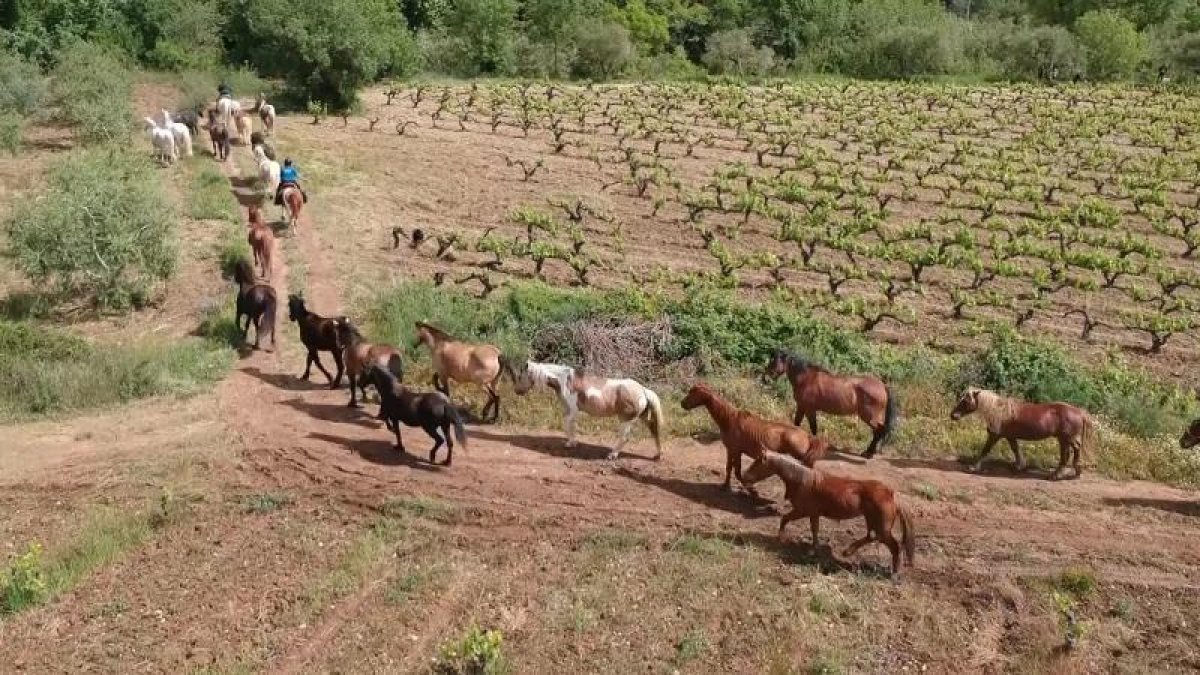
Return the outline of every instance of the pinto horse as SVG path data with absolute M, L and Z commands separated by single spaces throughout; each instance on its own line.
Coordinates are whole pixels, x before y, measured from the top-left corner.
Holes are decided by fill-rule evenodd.
M 865 458 L 873 457 L 894 431 L 899 411 L 896 397 L 890 388 L 877 378 L 868 376 L 838 376 L 795 355 L 781 350 L 776 350 L 767 365 L 764 378 L 775 379 L 785 374 L 791 384 L 796 405 L 794 424 L 798 427 L 807 416 L 812 434 L 818 435 L 817 413 L 821 412 L 839 416 L 857 415 L 873 432 L 872 440 L 863 454 Z
M 269 334 L 272 347 L 276 346 L 275 328 L 277 303 L 275 290 L 269 285 L 260 283 L 256 280 L 250 263 L 244 259 L 237 261 L 234 270 L 234 280 L 238 285 L 235 322 L 242 334 L 243 341 L 247 340 L 251 322 L 255 327 L 256 337 L 253 347 L 259 349 L 264 330 Z M 242 328 L 241 319 L 246 316 L 246 325 Z
M 275 238 L 271 229 L 262 218 L 261 209 L 256 206 L 249 206 L 248 211 L 248 219 L 249 223 L 248 242 L 252 250 L 255 264 L 261 268 L 263 278 L 267 280 L 271 279 L 273 267 L 273 250 L 275 243 Z
M 862 516 L 866 521 L 869 533 L 848 546 L 841 555 L 847 559 L 868 543 L 882 542 L 891 552 L 891 572 L 893 577 L 899 576 L 901 565 L 901 545 L 892 534 L 896 520 L 900 523 L 904 558 L 910 567 L 913 563 L 915 552 L 915 528 L 909 515 L 896 504 L 894 492 L 880 481 L 840 478 L 806 466 L 799 460 L 768 450 L 745 472 L 745 482 L 752 485 L 773 475 L 779 476 L 786 485 L 785 497 L 792 505 L 792 509 L 781 516 L 778 535 L 782 541 L 786 525 L 791 521 L 807 516 L 810 520 L 813 549 L 819 545 L 819 526 L 821 516 L 840 521 Z
M 467 438 L 461 414 L 446 395 L 439 392 L 417 393 L 400 384 L 393 372 L 372 364 L 366 371 L 365 379 L 377 389 L 381 400 L 380 415 L 388 429 L 395 434 L 397 451 L 405 452 L 401 432 L 401 425 L 420 427 L 435 441 L 429 453 L 429 463 L 434 464 L 438 450 L 444 442 L 447 447 L 447 455 L 443 465 L 451 466 L 454 444 L 451 432 L 453 426 L 454 434 L 462 448 L 467 449 Z
M 1200 445 L 1200 418 L 1194 420 L 1182 436 L 1180 440 L 1180 448 L 1187 449 Z
M 516 375 L 510 363 L 496 346 L 458 341 L 444 331 L 423 322 L 416 322 L 417 337 L 413 347 L 424 345 L 430 350 L 434 371 L 433 386 L 446 395 L 450 395 L 450 381 L 479 384 L 484 389 L 490 398 L 481 411 L 481 417 L 490 422 L 496 422 L 500 413 L 500 398 L 497 392 L 497 386 L 502 375 L 506 373 L 515 381 Z M 489 419 L 488 410 L 493 413 Z
M 660 399 L 656 393 L 633 379 L 610 379 L 584 374 L 569 366 L 527 361 L 514 377 L 514 391 L 520 395 L 526 395 L 534 386 L 545 385 L 559 396 L 565 415 L 566 447 L 576 446 L 574 421 L 580 411 L 596 417 L 618 417 L 623 423 L 620 440 L 608 455 L 608 459 L 616 459 L 627 442 L 634 423 L 641 419 L 654 436 L 656 451 L 655 460 L 662 456 L 662 434 L 663 416 Z
M 824 440 L 810 435 L 799 427 L 766 420 L 748 411 L 740 410 L 722 398 L 706 384 L 698 383 L 691 388 L 681 403 L 683 410 L 691 410 L 703 404 L 720 429 L 721 439 L 727 450 L 726 474 L 722 489 L 731 490 L 731 473 L 752 493 L 742 474 L 740 457 L 744 454 L 758 460 L 764 450 L 770 450 L 794 457 L 810 467 L 828 452 L 837 450 Z
M 1081 449 L 1095 439 L 1095 424 L 1089 414 L 1076 406 L 1060 402 L 1044 404 L 1029 403 L 1000 395 L 985 389 L 971 388 L 966 391 L 957 403 L 950 416 L 953 421 L 977 412 L 984 420 L 987 431 L 987 439 L 972 469 L 979 472 L 983 461 L 1001 438 L 1006 439 L 1014 454 L 1016 471 L 1020 472 L 1026 470 L 1026 462 L 1017 441 L 1037 441 L 1053 437 L 1059 441 L 1060 461 L 1050 480 L 1058 480 L 1064 477 L 1069 457 L 1073 456 L 1074 479 L 1081 475 L 1080 460 Z
M 346 317 L 339 317 L 336 321 L 337 339 L 344 349 L 343 357 L 346 373 L 349 378 L 350 400 L 347 405 L 355 408 L 360 407 L 357 396 L 359 390 L 366 399 L 367 370 L 373 366 L 385 369 L 394 375 L 399 381 L 403 381 L 403 359 L 400 351 L 395 347 L 384 344 L 373 344 L 366 341 L 359 330 Z
M 338 334 L 338 321 L 346 321 L 345 317 L 326 318 L 307 310 L 303 297 L 292 294 L 288 299 L 290 320 L 295 322 L 299 325 L 301 340 L 307 349 L 306 368 L 300 379 L 309 380 L 312 364 L 316 366 L 329 379 L 330 389 L 337 389 L 340 385 L 344 370 L 343 347 Z M 336 376 L 330 374 L 319 360 L 320 351 L 331 352 L 337 369 Z

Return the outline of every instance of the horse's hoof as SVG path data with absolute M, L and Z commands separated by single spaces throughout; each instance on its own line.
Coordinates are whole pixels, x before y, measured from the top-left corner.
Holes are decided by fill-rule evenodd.
M 1015 465 L 1014 469 L 1016 473 L 1022 473 L 1026 472 L 1028 467 L 1025 464 Z
M 447 467 L 451 466 L 451 460 L 448 459 L 441 463 L 442 466 L 446 466 Z
M 573 448 L 577 447 L 577 443 L 575 441 L 569 440 L 565 442 L 565 447 L 568 448 Z
M 617 460 L 619 457 L 619 453 L 614 452 L 607 455 L 606 459 L 611 461 L 612 460 Z

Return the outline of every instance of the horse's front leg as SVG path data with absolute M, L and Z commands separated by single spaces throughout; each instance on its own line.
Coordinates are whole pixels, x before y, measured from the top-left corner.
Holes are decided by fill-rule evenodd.
M 803 515 L 799 510 L 793 506 L 791 510 L 785 513 L 781 514 L 777 537 L 781 542 L 784 541 L 784 537 L 785 529 L 788 523 L 799 518 Z
M 793 421 L 794 425 L 798 427 L 802 425 L 807 413 L 801 407 L 797 406 L 794 416 Z
M 310 378 L 311 367 L 314 361 L 314 357 L 315 355 L 313 350 L 309 350 L 306 359 L 306 363 L 305 370 L 299 378 L 306 381 Z
M 434 444 L 429 453 L 429 464 L 436 464 L 436 455 L 438 450 L 443 443 L 443 439 L 439 433 L 437 425 L 432 423 L 423 426 L 424 431 L 434 440 Z M 449 457 L 446 464 L 449 465 Z M 447 437 L 449 437 L 449 433 L 447 430 Z
M 1061 437 L 1058 439 L 1060 450 L 1060 461 L 1057 467 L 1051 476 L 1051 480 L 1059 480 L 1063 478 L 1065 474 L 1067 465 L 1071 454 L 1070 439 Z
M 493 386 L 487 385 L 485 388 L 490 400 L 490 404 L 492 408 L 492 416 L 489 420 L 493 423 L 499 421 L 500 411 L 500 398 L 498 393 Z
M 636 421 L 636 418 L 625 423 L 622 427 L 620 440 L 607 457 L 610 460 L 614 460 L 618 458 L 623 447 L 627 444 L 632 428 Z
M 819 536 L 820 516 L 814 513 L 810 515 L 810 526 L 812 538 L 812 547 L 815 551 L 819 545 Z
M 564 402 L 565 414 L 564 424 L 565 428 L 566 440 L 565 444 L 567 448 L 572 448 L 576 446 L 575 433 L 575 418 L 577 414 L 577 410 L 569 404 Z
M 1014 455 L 1015 469 L 1018 472 L 1023 472 L 1027 469 L 1027 464 L 1017 440 L 1013 438 L 1008 438 L 1007 441 Z
M 352 408 L 356 408 L 360 407 L 357 397 L 358 377 L 353 373 L 349 373 L 349 388 L 351 396 L 349 403 L 347 405 Z
M 735 462 L 739 463 L 740 456 L 730 451 L 727 455 L 726 472 L 724 481 L 722 488 L 726 491 L 732 491 L 731 481 L 731 477 L 733 473 Z
M 814 436 L 818 435 L 818 431 L 817 416 L 816 411 L 810 411 L 807 413 L 807 417 L 812 435 Z
M 335 348 L 332 352 L 336 367 L 336 374 L 330 383 L 331 390 L 339 387 L 345 370 L 345 366 L 343 356 L 340 350 Z
M 984 459 L 988 456 L 994 446 L 1001 438 L 998 434 L 992 433 L 989 429 L 987 438 L 984 445 L 981 450 L 976 461 L 971 468 L 972 472 L 977 472 L 981 470 Z
M 314 349 L 315 350 L 310 350 L 311 358 L 314 364 L 315 364 L 322 374 L 324 374 L 328 381 L 332 382 L 332 377 L 328 370 L 323 365 L 320 360 L 318 351 Z

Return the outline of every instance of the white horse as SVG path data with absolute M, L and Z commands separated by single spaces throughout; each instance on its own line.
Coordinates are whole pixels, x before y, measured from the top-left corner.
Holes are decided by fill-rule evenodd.
M 190 130 L 185 124 L 173 121 L 168 110 L 163 109 L 161 112 L 164 124 L 162 125 L 172 133 L 177 151 L 182 149 L 182 153 L 189 157 L 193 156 L 193 151 L 192 138 Z
M 280 173 L 281 169 L 279 163 L 267 158 L 261 146 L 254 147 L 254 156 L 258 164 L 259 178 L 266 188 L 266 193 L 272 200 L 280 183 Z
M 516 374 L 514 390 L 521 395 L 527 394 L 534 386 L 545 385 L 557 393 L 564 408 L 565 417 L 566 447 L 576 446 L 574 426 L 575 418 L 581 410 L 595 417 L 619 417 L 624 423 L 621 432 L 621 439 L 608 455 L 608 459 L 616 459 L 627 442 L 634 423 L 641 418 L 654 437 L 657 452 L 653 459 L 660 459 L 662 452 L 662 426 L 664 422 L 660 399 L 656 393 L 633 379 L 610 379 L 583 374 L 569 366 L 528 361 L 522 370 Z
M 157 159 L 171 165 L 178 157 L 173 133 L 168 129 L 161 127 L 152 117 L 145 117 L 144 121 Z
M 235 129 L 235 116 L 241 114 L 241 104 L 237 101 L 229 97 L 222 97 L 217 100 L 216 106 L 217 112 L 221 122 L 230 130 Z
M 260 93 L 257 100 L 256 105 L 264 130 L 268 134 L 273 135 L 274 124 L 276 117 L 276 112 L 275 107 L 267 102 L 264 94 Z

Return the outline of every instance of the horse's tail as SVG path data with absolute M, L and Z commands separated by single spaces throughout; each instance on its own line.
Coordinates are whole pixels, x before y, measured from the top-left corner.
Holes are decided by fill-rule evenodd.
M 894 390 L 889 386 L 885 385 L 885 390 L 886 396 L 884 426 L 880 438 L 881 445 L 889 441 L 895 429 L 899 414 L 899 405 Z
M 388 371 L 395 375 L 399 382 L 404 382 L 404 370 L 402 357 L 398 354 L 393 354 L 388 357 L 387 367 Z
M 913 565 L 915 554 L 915 528 L 912 520 L 904 509 L 897 507 L 896 511 L 902 530 L 902 546 L 909 566 Z
M 1095 447 L 1099 439 L 1098 427 L 1093 417 L 1085 411 L 1081 410 L 1083 418 L 1082 428 L 1079 440 L 1081 457 L 1086 457 L 1090 465 L 1094 460 Z
M 262 321 L 266 324 L 267 331 L 270 336 L 272 347 L 276 346 L 276 316 L 277 302 L 276 295 L 273 289 L 268 293 L 264 304 L 264 308 Z
M 456 440 L 463 450 L 467 450 L 468 446 L 468 439 L 463 420 L 463 415 L 461 411 L 448 403 L 448 410 L 454 429 Z
M 644 388 L 644 393 L 647 399 L 647 405 L 643 414 L 646 416 L 646 421 L 654 437 L 657 453 L 656 458 L 661 456 L 662 452 L 662 427 L 665 421 L 659 396 L 654 392 L 648 389 Z

